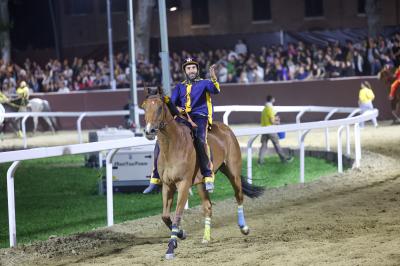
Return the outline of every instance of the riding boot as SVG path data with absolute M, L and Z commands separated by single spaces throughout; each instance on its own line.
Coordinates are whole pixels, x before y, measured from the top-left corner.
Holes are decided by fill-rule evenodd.
M 161 184 L 161 180 L 158 178 L 152 178 L 151 177 L 149 186 L 143 191 L 143 194 L 148 194 L 154 192 L 156 193 L 160 192 Z
M 205 185 L 205 189 L 209 192 L 212 193 L 214 189 L 214 178 L 215 180 L 214 174 L 212 170 L 212 163 L 207 152 L 209 149 L 207 144 L 203 142 L 199 139 L 195 139 L 195 146 L 198 156 L 200 167 L 201 174 L 204 176 L 203 181 Z
M 154 152 L 154 156 L 153 169 L 151 177 L 149 186 L 143 191 L 143 194 L 147 194 L 152 192 L 156 192 L 156 193 L 160 192 L 160 190 L 162 183 L 158 172 L 157 165 L 158 158 L 159 154 L 159 146 L 157 141 L 155 147 Z

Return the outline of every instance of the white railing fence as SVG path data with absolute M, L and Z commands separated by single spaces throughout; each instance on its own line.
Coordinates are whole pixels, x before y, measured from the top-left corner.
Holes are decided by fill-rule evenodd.
M 26 128 L 26 122 L 28 118 L 33 117 L 73 117 L 77 118 L 76 125 L 78 136 L 78 143 L 83 143 L 82 120 L 87 117 L 99 117 L 122 116 L 129 115 L 129 110 L 121 110 L 115 111 L 101 111 L 79 112 L 29 112 L 7 113 L 0 113 L 0 117 L 9 118 L 22 118 L 21 126 L 24 148 L 27 148 L 28 144 Z M 330 117 L 336 113 L 352 113 L 356 108 L 340 107 L 307 106 L 275 106 L 275 110 L 279 113 L 292 112 L 297 113 L 296 119 L 296 123 L 300 123 L 303 115 L 308 112 L 328 113 L 324 120 L 329 120 Z M 232 112 L 261 112 L 265 106 L 252 106 L 248 105 L 244 106 L 236 105 L 230 106 L 218 106 L 214 107 L 214 112 L 223 112 L 223 122 L 229 126 L 229 117 Z M 325 136 L 326 138 L 326 147 L 329 152 L 330 147 L 329 138 L 329 129 L 326 128 Z M 140 115 L 144 114 L 143 110 L 137 109 Z M 348 140 L 349 129 L 345 132 Z M 299 141 L 300 139 L 301 131 L 299 133 Z M 348 143 L 347 147 L 349 147 Z
M 15 206 L 14 179 L 15 173 L 22 161 L 34 159 L 52 157 L 75 154 L 82 154 L 101 151 L 108 151 L 106 158 L 106 176 L 107 198 L 107 225 L 110 226 L 114 224 L 113 217 L 113 201 L 112 178 L 112 162 L 113 156 L 118 149 L 128 147 L 150 145 L 155 145 L 155 141 L 149 141 L 142 138 L 130 138 L 125 139 L 60 146 L 36 148 L 24 150 L 12 151 L 0 153 L 0 163 L 13 162 L 7 172 L 7 194 L 8 200 L 9 230 L 10 246 L 13 247 L 17 244 L 16 235 Z M 344 128 L 354 125 L 355 135 L 355 165 L 360 167 L 361 152 L 359 123 L 378 117 L 378 110 L 375 109 L 356 116 L 352 113 L 356 113 L 360 110 L 353 108 L 344 109 L 329 107 L 325 110 L 329 115 L 340 110 L 347 113 L 350 113 L 351 117 L 336 120 L 301 123 L 263 127 L 235 129 L 234 132 L 236 136 L 251 136 L 248 145 L 248 180 L 252 184 L 252 174 L 251 170 L 252 154 L 251 145 L 257 135 L 272 133 L 295 131 L 301 132 L 300 143 L 300 182 L 304 183 L 304 141 L 307 134 L 310 130 L 317 129 L 322 129 L 334 127 L 339 127 L 337 134 L 338 138 L 338 171 L 343 172 L 342 161 L 342 150 L 341 133 Z M 306 107 L 308 111 L 314 111 L 321 110 L 326 107 Z M 278 111 L 290 110 L 295 107 L 277 107 Z M 237 111 L 236 107 L 231 109 L 227 107 L 227 111 Z

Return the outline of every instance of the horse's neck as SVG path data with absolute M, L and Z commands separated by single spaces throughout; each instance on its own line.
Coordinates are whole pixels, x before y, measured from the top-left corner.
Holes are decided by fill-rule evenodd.
M 177 137 L 179 134 L 179 130 L 177 122 L 175 121 L 170 113 L 166 107 L 166 115 L 163 122 L 165 123 L 165 127 L 160 130 L 158 135 L 158 139 L 160 143 L 166 143 L 164 144 L 170 143 L 174 144 L 178 141 Z
M 165 120 L 166 126 L 160 130 L 157 136 L 160 148 L 160 151 L 169 153 L 173 150 L 178 151 L 184 148 L 183 147 L 187 146 L 187 140 L 192 137 L 188 134 L 186 129 L 178 125 L 178 122 L 175 121 L 168 110 Z M 178 156 L 178 152 L 174 152 L 174 155 Z

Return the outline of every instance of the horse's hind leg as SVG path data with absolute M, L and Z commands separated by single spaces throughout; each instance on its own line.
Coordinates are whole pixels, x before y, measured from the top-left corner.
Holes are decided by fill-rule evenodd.
M 37 130 L 38 122 L 38 118 L 39 117 L 35 116 L 33 118 L 33 135 L 35 135 Z
M 178 196 L 175 214 L 175 216 L 172 224 L 171 237 L 168 243 L 168 248 L 165 256 L 167 260 L 168 259 L 173 259 L 174 257 L 174 251 L 177 247 L 177 240 L 180 230 L 181 232 L 180 227 L 181 220 L 183 213 L 184 208 L 188 198 L 189 191 L 191 184 L 191 180 L 187 180 L 181 181 L 181 182 L 177 184 L 178 190 Z
M 220 169 L 222 173 L 224 173 L 228 178 L 233 188 L 235 193 L 235 197 L 238 205 L 238 225 L 242 233 L 246 235 L 249 234 L 249 228 L 246 223 L 245 218 L 243 204 L 243 193 L 241 177 L 241 163 L 235 164 L 237 163 L 227 162 L 227 164 L 222 165 Z
M 54 128 L 52 123 L 49 117 L 43 117 L 46 122 L 48 125 L 52 132 L 53 133 L 55 133 L 55 128 Z
M 207 191 L 206 192 L 202 183 L 201 183 L 197 185 L 198 191 L 198 193 L 202 201 L 204 217 L 205 217 L 205 224 L 204 233 L 202 241 L 205 244 L 210 242 L 211 240 L 211 226 L 212 206 L 209 194 Z

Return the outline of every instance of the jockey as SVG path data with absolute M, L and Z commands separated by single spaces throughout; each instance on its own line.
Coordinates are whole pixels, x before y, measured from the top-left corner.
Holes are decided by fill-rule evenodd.
M 1 91 L 0 92 L 0 104 L 9 102 L 10 101 L 8 97 Z
M 29 98 L 30 94 L 29 89 L 25 81 L 21 81 L 19 86 L 16 91 L 17 95 L 18 95 L 18 99 L 20 99 L 20 111 L 25 111 L 27 106 L 29 102 Z
M 203 79 L 199 78 L 199 64 L 191 58 L 187 58 L 183 64 L 182 69 L 186 77 L 185 81 L 177 84 L 170 99 L 173 104 L 177 106 L 179 111 L 186 112 L 197 126 L 194 130 L 194 145 L 196 149 L 200 165 L 200 169 L 205 184 L 205 188 L 208 192 L 212 192 L 214 188 L 214 177 L 213 166 L 210 157 L 210 150 L 207 141 L 207 130 L 212 121 L 213 109 L 210 94 L 218 94 L 220 89 L 215 72 L 215 65 L 210 66 L 210 74 L 211 80 Z M 161 185 L 161 181 L 158 174 L 156 161 L 159 153 L 159 149 L 156 144 L 155 153 L 155 160 L 153 173 L 150 181 L 150 185 L 143 193 L 148 193 L 157 188 L 157 185 Z

